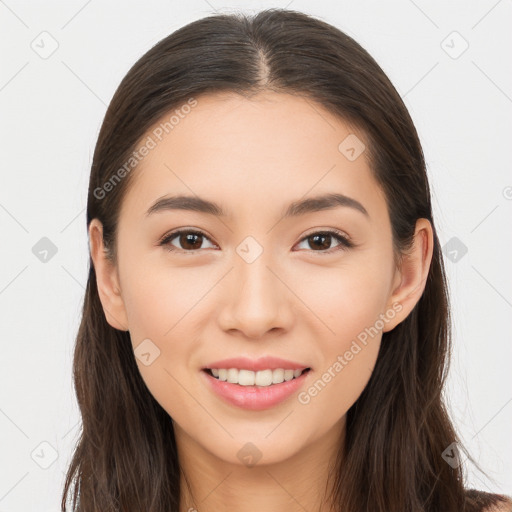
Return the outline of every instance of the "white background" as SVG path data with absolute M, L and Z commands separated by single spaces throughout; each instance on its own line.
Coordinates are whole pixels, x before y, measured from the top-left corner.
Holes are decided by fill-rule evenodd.
M 512 308 L 512 175 L 511 171 L 512 69 L 512 4 L 506 0 L 449 2 L 420 0 L 368 1 L 223 2 L 214 0 L 133 2 L 88 0 L 36 3 L 2 0 L 0 4 L 0 30 L 2 61 L 0 70 L 1 154 L 0 218 L 1 236 L 0 294 L 1 334 L 0 371 L 0 512 L 59 511 L 64 475 L 78 431 L 79 416 L 72 383 L 71 360 L 87 275 L 88 253 L 85 211 L 90 162 L 101 122 L 114 90 L 133 63 L 158 41 L 185 24 L 214 12 L 253 11 L 271 7 L 286 7 L 315 15 L 348 33 L 375 57 L 404 99 L 419 132 L 426 158 L 433 192 L 436 225 L 443 246 L 455 236 L 469 251 L 455 262 L 445 256 L 452 298 L 455 350 L 446 393 L 456 426 L 469 449 L 494 481 L 468 467 L 468 485 L 481 489 L 512 494 L 512 378 L 511 374 Z M 43 236 L 54 242 L 58 252 L 43 264 L 31 250 Z M 58 44 L 57 50 L 45 60 L 32 49 L 44 37 L 47 50 L 53 37 Z M 464 48 L 464 39 L 470 46 L 457 58 L 452 58 Z

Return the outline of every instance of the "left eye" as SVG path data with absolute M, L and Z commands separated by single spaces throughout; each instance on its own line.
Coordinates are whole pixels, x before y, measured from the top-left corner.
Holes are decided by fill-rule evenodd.
M 300 243 L 304 242 L 309 243 L 309 247 L 316 244 L 323 246 L 323 249 L 329 249 L 327 250 L 313 251 L 315 252 L 330 253 L 336 250 L 340 250 L 344 248 L 349 248 L 353 247 L 353 243 L 346 237 L 336 231 L 324 231 L 320 232 L 316 232 L 309 235 L 302 239 Z M 331 248 L 331 242 L 333 239 L 339 242 L 337 246 Z
M 194 252 L 200 249 L 202 244 L 203 239 L 211 241 L 205 234 L 199 231 L 189 230 L 178 230 L 164 237 L 158 244 L 164 246 L 170 251 Z M 322 231 L 310 234 L 302 239 L 300 243 L 307 242 L 310 247 L 319 244 L 321 250 L 314 250 L 313 252 L 329 253 L 336 250 L 353 247 L 354 245 L 349 239 L 336 231 Z M 177 247 L 170 242 L 178 237 L 181 247 Z M 338 245 L 334 247 L 330 247 L 333 239 L 338 241 Z M 211 247 L 216 247 L 213 243 Z

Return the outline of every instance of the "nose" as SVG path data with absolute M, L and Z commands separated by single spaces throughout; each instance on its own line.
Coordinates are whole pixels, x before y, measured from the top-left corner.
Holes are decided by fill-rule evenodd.
M 273 268 L 272 263 L 262 255 L 255 261 L 248 263 L 240 258 L 235 263 L 235 267 L 230 273 L 229 284 L 224 289 L 225 296 L 222 301 L 223 307 L 217 319 L 219 325 L 225 332 L 238 331 L 248 338 L 253 339 L 260 339 L 268 332 L 286 331 L 290 329 L 293 323 L 293 313 L 292 308 L 293 293 L 287 288 L 285 276 L 279 275 L 283 272 Z

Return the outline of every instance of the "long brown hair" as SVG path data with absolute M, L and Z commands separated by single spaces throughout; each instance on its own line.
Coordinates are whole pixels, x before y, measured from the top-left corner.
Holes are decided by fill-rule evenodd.
M 346 512 L 401 512 L 473 512 L 500 500 L 500 496 L 465 490 L 462 464 L 449 464 L 442 455 L 448 447 L 453 458 L 462 453 L 476 464 L 461 444 L 446 409 L 442 394 L 451 350 L 449 300 L 440 244 L 435 230 L 424 157 L 417 133 L 402 99 L 378 64 L 357 42 L 333 26 L 305 14 L 291 10 L 269 9 L 252 16 L 242 14 L 214 15 L 190 23 L 159 42 L 134 64 L 122 81 L 108 107 L 93 156 L 87 204 L 87 228 L 94 217 L 103 224 L 104 242 L 112 261 L 116 262 L 116 229 L 122 200 L 137 169 L 125 166 L 148 130 L 164 115 L 205 94 L 228 90 L 246 96 L 267 90 L 299 95 L 323 106 L 366 135 L 372 172 L 385 193 L 396 254 L 400 255 L 411 245 L 417 218 L 428 218 L 434 230 L 433 257 L 424 293 L 409 316 L 392 331 L 384 333 L 374 372 L 360 397 L 348 412 L 343 451 L 331 475 L 336 506 Z M 94 266 L 91 258 L 82 319 L 77 337 L 73 365 L 75 387 L 83 425 L 67 474 L 61 507 L 63 512 L 73 484 L 72 511 L 178 512 L 180 499 L 180 472 L 172 420 L 152 396 L 139 373 L 128 332 L 116 330 L 108 324 L 99 299 Z

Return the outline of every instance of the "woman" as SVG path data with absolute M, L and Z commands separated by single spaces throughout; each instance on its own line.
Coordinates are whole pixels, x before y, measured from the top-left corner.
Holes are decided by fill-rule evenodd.
M 74 361 L 74 378 L 84 427 L 67 475 L 61 510 L 74 482 L 72 510 L 89 511 L 353 511 L 465 511 L 508 510 L 512 502 L 504 496 L 465 489 L 461 456 L 464 452 L 441 398 L 450 348 L 449 305 L 441 251 L 434 224 L 423 154 L 415 127 L 398 93 L 372 57 L 350 37 L 324 22 L 298 12 L 272 9 L 251 17 L 218 14 L 187 25 L 158 43 L 132 67 L 116 92 L 106 114 L 93 158 L 87 209 L 87 222 L 91 254 L 90 271 Z

